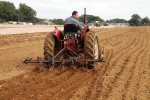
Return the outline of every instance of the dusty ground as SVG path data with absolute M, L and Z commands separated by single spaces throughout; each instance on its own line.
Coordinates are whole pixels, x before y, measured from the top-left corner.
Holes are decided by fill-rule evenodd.
M 63 30 L 63 26 L 61 25 L 1 25 L 0 23 L 0 35 L 16 34 L 18 34 L 30 33 L 41 32 L 49 32 L 53 30 L 55 26 L 60 29 Z M 115 26 L 102 26 L 99 28 L 112 28 Z M 90 26 L 91 29 L 93 26 Z M 94 28 L 98 28 L 100 27 L 96 27 Z
M 30 33 L 41 32 L 49 32 L 53 30 L 55 26 L 57 26 L 59 29 L 63 29 L 62 25 L 4 25 L 0 25 L 0 35 L 16 34 L 18 34 Z
M 99 37 L 100 46 L 101 45 L 105 46 L 105 53 L 106 63 L 99 63 L 99 65 L 95 67 L 95 71 L 91 71 L 86 75 L 80 68 L 74 73 L 73 69 L 66 68 L 66 72 L 62 73 L 61 74 L 59 68 L 55 68 L 55 69 L 52 73 L 45 69 L 41 74 L 34 70 L 37 65 L 33 64 L 26 65 L 22 63 L 25 57 L 28 56 L 34 58 L 38 56 L 43 57 L 43 44 L 45 36 L 50 32 L 28 34 L 8 35 L 1 35 L 0 38 L 0 96 L 0 100 L 47 100 L 109 100 L 150 100 L 150 27 L 127 27 L 123 28 L 97 29 L 95 31 Z

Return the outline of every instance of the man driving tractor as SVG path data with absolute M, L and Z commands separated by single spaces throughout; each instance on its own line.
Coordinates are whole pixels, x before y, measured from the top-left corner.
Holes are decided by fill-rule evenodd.
M 81 25 L 77 19 L 78 17 L 78 13 L 77 11 L 73 11 L 72 14 L 72 16 L 65 19 L 64 24 L 64 30 L 63 32 L 57 28 L 54 29 L 51 33 L 46 36 L 44 44 L 44 61 L 43 59 L 38 57 L 37 60 L 28 59 L 25 59 L 24 63 L 39 63 L 39 67 L 38 68 L 40 72 L 42 63 L 45 63 L 48 67 L 51 72 L 55 66 L 56 65 L 60 65 L 61 71 L 62 72 L 64 72 L 64 66 L 67 64 L 69 64 L 74 67 L 72 68 L 75 70 L 74 66 L 76 63 L 80 63 L 84 70 L 84 67 L 91 69 L 95 67 L 93 66 L 97 66 L 98 62 L 103 62 L 105 61 L 103 57 L 104 51 L 104 47 L 100 50 L 103 52 L 100 52 L 99 45 L 99 41 L 97 36 L 94 32 L 90 31 L 89 27 L 86 26 L 87 19 L 86 16 L 86 9 L 83 10 L 85 10 L 84 19 L 84 23 L 86 24 Z M 86 28 L 84 28 L 82 30 L 82 26 Z M 78 38 L 77 36 L 78 34 Z
M 82 26 L 80 24 L 78 20 L 77 20 L 79 16 L 77 11 L 73 11 L 72 14 L 73 15 L 65 19 L 64 24 L 66 23 L 75 24 L 78 26 L 79 34 L 81 32 L 82 28 L 83 25 L 83 27 L 87 27 L 87 26 L 83 24 Z

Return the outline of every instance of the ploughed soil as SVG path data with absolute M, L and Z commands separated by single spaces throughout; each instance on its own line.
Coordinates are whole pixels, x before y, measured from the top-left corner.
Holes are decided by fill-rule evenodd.
M 22 34 L 4 35 L 0 35 L 0 100 L 150 100 L 150 27 L 118 27 L 114 28 L 102 29 L 96 28 L 92 30 L 98 35 L 99 39 L 100 47 L 104 46 L 105 50 L 105 55 L 106 62 L 100 63 L 92 70 L 90 70 L 86 74 L 81 68 L 77 68 L 77 71 L 75 71 L 71 68 L 66 66 L 65 68 L 65 72 L 61 73 L 59 67 L 50 72 L 45 68 L 40 73 L 36 70 L 35 70 L 38 64 L 24 64 L 23 62 L 26 57 L 30 57 L 34 59 L 38 56 L 43 58 L 43 51 L 44 39 L 50 32 L 26 33 Z

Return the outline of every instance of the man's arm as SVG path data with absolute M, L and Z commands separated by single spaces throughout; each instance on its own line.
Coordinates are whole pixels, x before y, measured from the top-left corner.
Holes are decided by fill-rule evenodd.
M 75 22 L 78 26 L 80 31 L 81 29 L 82 31 L 82 27 L 78 20 L 75 20 Z
M 80 23 L 78 21 L 79 30 L 82 30 L 82 27 Z

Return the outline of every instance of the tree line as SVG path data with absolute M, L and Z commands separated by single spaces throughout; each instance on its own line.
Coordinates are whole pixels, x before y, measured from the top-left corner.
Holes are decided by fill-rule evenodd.
M 106 22 L 98 16 L 91 15 L 87 15 L 87 19 L 88 23 L 93 23 L 91 22 L 95 21 Z M 52 19 L 48 20 L 55 24 L 60 25 L 61 25 L 65 22 L 64 21 L 63 19 Z M 84 15 L 80 15 L 82 16 L 79 16 L 78 21 L 80 22 L 84 22 Z
M 147 23 L 150 23 L 150 19 L 147 17 L 142 18 L 137 14 L 133 14 L 131 17 L 131 19 L 127 21 L 128 20 L 123 19 L 115 18 L 117 19 L 106 20 L 107 23 L 129 23 L 131 27 L 132 26 L 142 26 Z
M 47 20 L 45 19 L 37 18 L 36 16 L 37 12 L 34 9 L 27 5 L 23 3 L 21 3 L 20 2 L 19 7 L 17 10 L 16 8 L 13 3 L 12 3 L 8 1 L 0 1 L 0 23 L 5 22 L 11 21 L 24 22 L 30 22 L 35 23 L 37 22 Z M 87 19 L 89 23 L 93 21 L 98 21 L 103 22 L 105 21 L 98 16 L 91 15 L 87 15 Z M 49 21 L 57 25 L 62 25 L 64 22 L 64 20 L 62 19 L 49 19 Z M 81 15 L 78 20 L 81 22 L 85 22 L 84 21 L 83 15 Z
M 14 5 L 14 4 L 8 1 L 0 1 L 0 23 L 5 22 L 11 21 L 24 22 L 29 22 L 36 23 L 41 21 L 45 21 L 47 19 L 37 18 L 36 15 L 37 13 L 34 9 L 27 5 L 23 3 L 21 3 L 20 2 L 19 7 L 17 10 Z M 49 21 L 53 23 L 58 25 L 62 25 L 64 22 L 64 20 L 62 19 L 49 19 Z
M 141 18 L 138 14 L 134 14 L 130 17 L 132 18 L 129 20 L 130 25 L 133 26 L 142 26 L 147 23 L 150 23 L 150 19 L 147 17 Z
M 108 25 L 105 23 L 129 23 L 131 27 L 132 26 L 142 26 L 146 23 L 150 23 L 150 19 L 147 17 L 141 18 L 138 14 L 134 14 L 132 15 L 130 20 L 121 19 L 117 18 L 104 21 L 104 19 L 103 19 L 98 16 L 91 15 L 87 15 L 87 19 L 88 23 L 93 23 L 93 21 L 99 21 L 103 23 L 105 24 L 103 25 Z M 58 25 L 62 25 L 64 21 L 63 19 L 50 19 L 49 21 L 53 22 L 53 23 Z M 78 20 L 81 22 L 84 22 L 84 15 L 80 15 L 82 16 L 79 16 Z
M 86 17 L 87 15 L 87 19 L 88 23 L 92 23 L 94 21 L 106 22 L 104 20 L 98 16 L 90 15 L 87 14 Z M 84 22 L 84 15 L 81 15 L 81 17 L 80 15 L 78 19 L 80 22 Z
M 106 20 L 106 23 L 128 23 L 128 21 L 124 19 L 115 18 L 115 19 Z
M 20 2 L 19 7 L 17 10 L 14 5 L 14 4 L 8 1 L 0 1 L 0 23 L 2 22 L 15 21 L 20 22 L 18 21 L 23 22 L 30 22 L 35 23 L 40 21 L 44 21 L 46 19 L 37 18 L 36 16 L 37 12 L 34 9 L 27 5 L 23 3 L 21 3 Z M 145 24 L 146 23 L 150 23 L 150 19 L 147 17 L 141 18 L 138 14 L 134 14 L 132 15 L 130 20 L 121 19 L 117 18 L 104 21 L 105 20 L 99 17 L 100 16 L 88 15 L 87 13 L 87 19 L 88 23 L 92 23 L 94 21 L 98 21 L 103 22 L 106 26 L 106 23 L 128 23 L 132 26 L 140 26 Z M 64 22 L 64 20 L 62 19 L 49 19 L 49 21 L 53 23 L 58 25 L 62 25 Z M 78 19 L 80 22 L 84 22 L 84 15 L 80 15 Z

